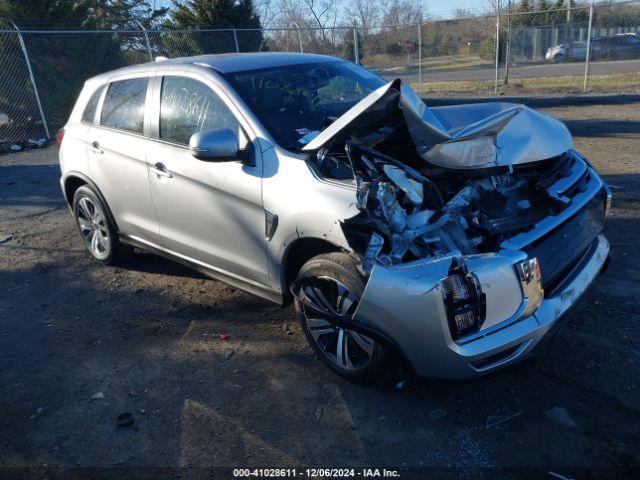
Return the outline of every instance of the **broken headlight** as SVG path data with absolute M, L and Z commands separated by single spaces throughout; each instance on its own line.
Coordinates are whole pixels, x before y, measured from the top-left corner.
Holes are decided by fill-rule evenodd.
M 452 338 L 456 340 L 479 330 L 486 317 L 486 300 L 479 283 L 475 276 L 466 272 L 464 268 L 455 266 L 451 268 L 447 277 L 442 280 L 440 284 L 447 316 Z

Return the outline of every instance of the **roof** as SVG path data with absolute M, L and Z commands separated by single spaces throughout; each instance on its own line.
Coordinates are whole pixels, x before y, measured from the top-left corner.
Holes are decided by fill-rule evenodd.
M 216 54 L 176 58 L 163 61 L 162 63 L 178 64 L 190 64 L 207 65 L 222 73 L 227 73 L 265 68 L 308 63 L 333 62 L 339 60 L 339 58 L 322 55 L 298 53 L 278 52 L 254 52 L 252 53 L 238 53 Z
M 123 74 L 142 72 L 146 71 L 149 67 L 160 68 L 167 66 L 183 65 L 196 66 L 207 66 L 221 73 L 228 73 L 282 66 L 309 63 L 331 62 L 340 61 L 340 58 L 323 55 L 281 52 L 255 52 L 253 53 L 232 53 L 203 55 L 170 59 L 129 66 L 98 75 L 88 80 L 92 82 L 98 80 L 104 81 L 105 77 L 111 77 L 114 73 Z

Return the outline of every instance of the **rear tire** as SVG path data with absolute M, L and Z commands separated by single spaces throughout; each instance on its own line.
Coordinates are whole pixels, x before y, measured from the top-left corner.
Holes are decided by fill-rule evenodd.
M 74 194 L 72 207 L 77 226 L 86 248 L 93 257 L 105 264 L 110 265 L 127 258 L 132 254 L 133 248 L 120 243 L 117 231 L 108 213 L 108 209 L 91 187 L 86 184 L 78 188 Z
M 335 326 L 320 317 L 314 309 L 304 306 L 296 299 L 296 309 L 301 328 L 310 345 L 323 362 L 332 370 L 344 378 L 357 383 L 372 383 L 383 378 L 389 366 L 387 349 L 379 342 L 362 334 Z M 303 265 L 296 280 L 309 300 L 314 300 L 332 308 L 335 314 L 352 318 L 365 287 L 365 279 L 359 274 L 356 263 L 349 255 L 342 253 L 329 253 L 316 256 Z

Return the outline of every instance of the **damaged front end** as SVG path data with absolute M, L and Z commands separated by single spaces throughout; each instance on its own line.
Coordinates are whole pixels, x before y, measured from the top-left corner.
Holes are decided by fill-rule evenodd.
M 350 323 L 369 335 L 390 338 L 420 373 L 435 376 L 464 377 L 511 362 L 527 353 L 595 278 L 608 254 L 608 244 L 601 234 L 610 199 L 609 190 L 586 160 L 572 150 L 572 139 L 562 123 L 522 106 L 502 103 L 429 108 L 406 86 L 396 80 L 372 93 L 308 143 L 304 150 L 312 151 L 318 169 L 326 177 L 356 180 L 356 204 L 360 214 L 342 221 L 342 228 L 368 286 Z M 434 352 L 456 356 L 446 375 L 422 362 L 437 361 Z

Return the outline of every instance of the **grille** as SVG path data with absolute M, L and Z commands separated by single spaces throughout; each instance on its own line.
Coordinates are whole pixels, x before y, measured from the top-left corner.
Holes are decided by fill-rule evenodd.
M 545 290 L 545 295 L 549 296 L 564 276 L 570 273 L 578 261 L 582 258 L 604 226 L 605 193 L 600 190 L 585 206 L 559 226 L 546 235 L 524 248 L 530 257 L 537 257 L 541 269 L 543 286 Z

